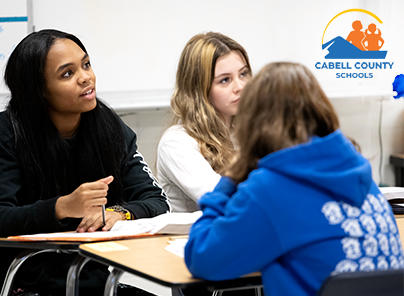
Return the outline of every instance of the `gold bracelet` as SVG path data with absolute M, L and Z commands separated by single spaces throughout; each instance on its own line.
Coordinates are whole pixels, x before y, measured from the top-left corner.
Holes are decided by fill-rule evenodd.
M 131 220 L 131 214 L 128 210 L 121 206 L 117 205 L 109 207 L 105 210 L 107 211 L 120 213 L 121 214 L 123 219 L 126 220 Z

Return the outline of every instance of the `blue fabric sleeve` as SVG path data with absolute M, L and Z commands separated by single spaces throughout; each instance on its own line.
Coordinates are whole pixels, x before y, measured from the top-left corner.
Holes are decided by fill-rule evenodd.
M 213 192 L 205 194 L 200 200 L 200 204 L 204 214 L 191 228 L 189 240 L 185 248 L 185 261 L 188 268 L 194 276 L 210 280 L 222 280 L 235 278 L 248 273 L 262 270 L 263 266 L 281 253 L 281 247 L 275 231 L 267 231 L 272 226 L 265 214 L 248 193 L 245 186 L 239 186 L 237 192 L 233 193 L 236 187 L 229 178 L 222 178 Z M 262 231 L 264 226 L 266 234 L 265 236 Z

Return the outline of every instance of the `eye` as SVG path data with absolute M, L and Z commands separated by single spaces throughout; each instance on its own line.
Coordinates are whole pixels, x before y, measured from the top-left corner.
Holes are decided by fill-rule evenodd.
M 243 77 L 248 77 L 249 76 L 249 72 L 250 71 L 246 70 L 242 72 L 241 75 Z
M 61 76 L 65 78 L 66 78 L 70 77 L 73 73 L 70 69 L 69 71 L 67 71 Z
M 220 79 L 220 84 L 228 83 L 230 81 L 229 77 L 227 77 L 225 78 L 221 80 Z
M 90 61 L 88 61 L 84 64 L 84 68 L 90 68 L 91 66 L 91 65 Z

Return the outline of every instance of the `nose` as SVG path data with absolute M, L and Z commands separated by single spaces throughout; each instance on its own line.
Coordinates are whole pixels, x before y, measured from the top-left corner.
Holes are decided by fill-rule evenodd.
M 91 79 L 92 78 L 89 72 L 85 70 L 82 69 L 79 73 L 78 82 L 79 84 L 83 84 L 88 83 Z
M 234 86 L 233 90 L 236 94 L 240 92 L 241 92 L 242 88 L 243 89 L 245 82 L 243 81 L 239 78 L 238 78 L 234 80 Z

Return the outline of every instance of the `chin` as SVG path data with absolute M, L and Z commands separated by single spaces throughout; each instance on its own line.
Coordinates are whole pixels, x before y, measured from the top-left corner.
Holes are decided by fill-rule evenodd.
M 92 103 L 88 105 L 86 109 L 85 107 L 85 111 L 82 111 L 84 112 L 82 113 L 91 111 L 95 109 L 97 105 L 98 104 L 96 99 L 93 100 L 95 101 L 90 102 Z

